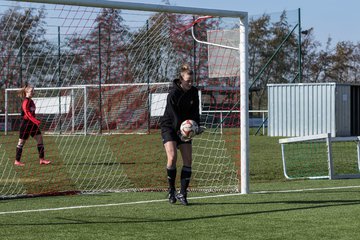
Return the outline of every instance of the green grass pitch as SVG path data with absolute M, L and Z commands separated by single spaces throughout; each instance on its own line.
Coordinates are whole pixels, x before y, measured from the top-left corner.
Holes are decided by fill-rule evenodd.
M 0 200 L 0 239 L 159 239 L 316 239 L 358 239 L 360 231 L 358 221 L 360 209 L 360 180 L 303 180 L 291 181 L 285 180 L 282 171 L 281 154 L 278 139 L 261 136 L 250 136 L 250 186 L 251 194 L 246 195 L 236 194 L 227 194 L 192 192 L 189 196 L 190 205 L 186 207 L 179 204 L 169 205 L 164 192 L 106 193 L 99 194 L 12 199 Z

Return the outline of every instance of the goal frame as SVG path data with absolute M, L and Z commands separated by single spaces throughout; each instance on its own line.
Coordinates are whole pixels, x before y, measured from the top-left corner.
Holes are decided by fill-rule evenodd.
M 75 116 L 74 89 L 75 90 L 79 89 L 83 91 L 84 103 L 83 102 L 84 114 L 84 130 L 79 134 L 85 135 L 89 134 L 88 131 L 87 120 L 86 122 L 87 116 L 88 96 L 89 89 L 94 89 L 100 87 L 95 84 L 84 84 L 82 85 L 76 85 L 65 87 L 42 87 L 36 88 L 36 91 L 40 91 L 43 90 L 47 91 L 52 90 L 71 90 L 70 96 L 71 102 L 71 106 L 72 116 Z M 4 118 L 5 122 L 4 126 L 5 126 L 4 134 L 8 136 L 9 120 L 9 116 L 19 116 L 22 114 L 18 113 L 9 112 L 9 92 L 16 92 L 22 89 L 20 88 L 6 88 L 5 91 L 5 103 L 4 110 L 5 108 Z M 122 88 L 120 87 L 137 86 L 145 86 L 166 85 L 170 86 L 172 82 L 165 82 L 163 83 L 139 83 L 117 84 L 102 84 L 102 87 L 117 87 Z M 75 134 L 75 122 L 73 117 L 72 119 L 72 128 L 71 132 Z M 150 94 L 148 99 L 149 105 L 149 109 L 150 113 L 152 103 L 151 98 L 152 94 Z M 36 99 L 36 97 L 33 98 Z
M 249 187 L 249 115 L 248 113 L 249 109 L 248 105 L 249 91 L 248 64 L 248 13 L 243 11 L 236 11 L 213 9 L 186 7 L 163 5 L 137 3 L 108 1 L 108 0 L 101 1 L 95 0 L 25 0 L 10 0 L 16 2 L 29 2 L 49 4 L 53 4 L 72 5 L 88 7 L 110 8 L 117 9 L 136 10 L 141 11 L 174 13 L 189 14 L 208 16 L 228 17 L 239 18 L 239 22 L 240 42 L 239 46 L 240 62 L 240 109 L 241 111 L 240 116 L 241 120 L 240 127 L 240 186 L 239 186 L 241 194 L 247 194 L 250 192 Z
M 9 109 L 8 105 L 9 101 L 9 92 L 16 92 L 22 89 L 20 88 L 7 88 L 9 89 L 5 89 L 5 114 L 4 112 L 5 118 L 5 130 L 3 134 L 8 135 L 9 116 L 20 116 L 20 113 L 9 113 Z M 78 89 L 82 89 L 84 92 L 84 97 L 86 94 L 86 86 L 75 86 L 71 87 L 48 87 L 36 88 L 36 90 L 71 90 L 71 98 L 72 114 L 74 117 L 74 105 L 73 94 L 74 96 L 73 90 Z M 86 99 L 84 102 L 84 106 L 85 112 L 87 108 L 86 105 Z M 86 135 L 86 120 L 85 122 L 84 135 Z M 74 129 L 74 119 L 72 119 L 72 129 Z M 85 115 L 86 117 L 86 112 Z
M 281 139 L 279 139 L 279 143 L 281 146 L 281 150 L 283 167 L 283 171 L 285 178 L 290 180 L 301 179 L 327 179 L 331 180 L 336 179 L 354 179 L 360 178 L 360 136 L 340 137 L 331 137 L 331 133 L 327 133 L 325 134 L 312 135 L 308 136 L 296 137 Z M 327 154 L 328 175 L 319 176 L 299 177 L 290 177 L 287 171 L 287 167 L 285 153 L 285 144 L 310 141 L 326 142 Z M 350 141 L 356 141 L 357 145 L 356 147 L 357 153 L 357 162 L 359 174 L 335 174 L 334 167 L 334 161 L 332 151 L 332 142 L 348 142 Z

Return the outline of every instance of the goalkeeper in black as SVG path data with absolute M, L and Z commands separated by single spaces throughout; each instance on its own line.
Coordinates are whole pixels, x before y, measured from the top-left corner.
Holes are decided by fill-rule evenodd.
M 187 64 L 184 64 L 181 68 L 179 78 L 173 81 L 173 87 L 170 91 L 167 97 L 167 102 L 164 114 L 160 121 L 162 139 L 167 157 L 167 175 L 169 187 L 169 202 L 173 204 L 178 200 L 184 205 L 188 205 L 187 196 L 187 191 L 190 181 L 192 170 L 192 143 L 191 139 L 187 139 L 180 134 L 180 126 L 183 121 L 190 119 L 195 121 L 200 127 L 199 100 L 198 89 L 192 85 L 193 83 L 193 72 Z M 177 149 L 179 149 L 181 153 L 183 161 L 183 166 L 181 172 L 181 188 L 178 194 L 176 194 L 175 180 L 176 176 Z M 202 131 L 199 127 L 196 133 L 198 134 Z

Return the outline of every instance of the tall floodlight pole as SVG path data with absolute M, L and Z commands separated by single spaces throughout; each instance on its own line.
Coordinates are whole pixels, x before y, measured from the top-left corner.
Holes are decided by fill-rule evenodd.
M 301 36 L 302 32 L 301 25 L 301 11 L 299 7 L 298 12 L 298 82 L 301 83 L 302 81 L 302 43 Z

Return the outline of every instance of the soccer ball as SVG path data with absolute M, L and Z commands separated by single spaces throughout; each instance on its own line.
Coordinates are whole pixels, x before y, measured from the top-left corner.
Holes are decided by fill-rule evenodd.
M 190 139 L 196 135 L 196 131 L 198 127 L 197 123 L 193 120 L 186 120 L 181 124 L 180 129 L 180 131 L 182 135 L 183 136 L 189 139 Z

